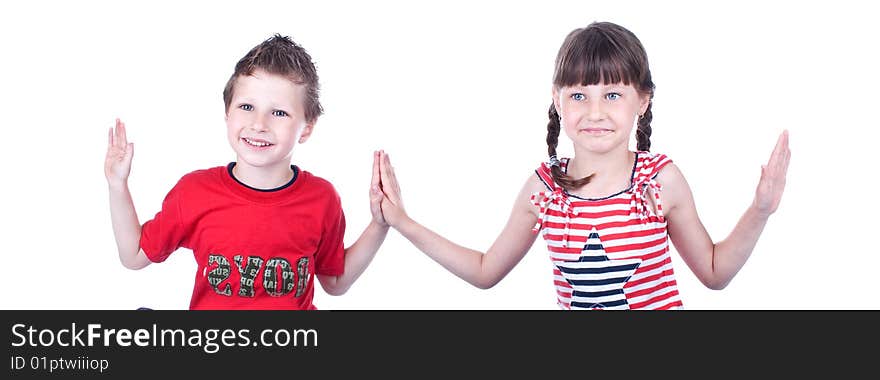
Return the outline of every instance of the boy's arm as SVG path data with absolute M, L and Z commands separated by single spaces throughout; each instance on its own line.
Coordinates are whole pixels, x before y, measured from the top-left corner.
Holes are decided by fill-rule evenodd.
M 133 144 L 127 142 L 124 123 L 117 119 L 115 129 L 110 129 L 108 139 L 108 149 L 105 161 L 105 174 L 109 187 L 111 221 L 118 249 L 119 258 L 124 267 L 131 269 L 140 269 L 152 263 L 139 246 L 141 229 L 127 184 L 127 179 L 130 172 L 133 150 Z
M 370 191 L 370 207 L 373 218 L 355 243 L 345 249 L 344 264 L 344 273 L 338 276 L 317 275 L 319 281 L 326 292 L 331 295 L 339 295 L 344 294 L 363 272 L 370 263 L 387 235 L 389 228 L 381 213 L 381 202 L 384 195 L 379 187 L 379 152 L 374 152 L 373 172 Z
M 345 249 L 344 272 L 340 276 L 317 275 L 322 287 L 328 294 L 336 296 L 344 294 L 363 272 L 370 263 L 387 235 L 389 228 L 387 225 L 381 225 L 375 221 L 371 221 L 356 242 L 349 247 Z

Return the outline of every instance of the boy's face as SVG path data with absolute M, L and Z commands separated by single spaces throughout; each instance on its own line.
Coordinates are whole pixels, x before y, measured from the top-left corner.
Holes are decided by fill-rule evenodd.
M 292 150 L 296 143 L 304 143 L 311 134 L 314 123 L 306 120 L 304 114 L 305 87 L 297 84 L 286 78 L 257 69 L 251 76 L 239 76 L 234 85 L 232 97 L 226 115 L 227 130 L 229 142 L 237 156 L 237 165 L 266 168 L 289 167 Z

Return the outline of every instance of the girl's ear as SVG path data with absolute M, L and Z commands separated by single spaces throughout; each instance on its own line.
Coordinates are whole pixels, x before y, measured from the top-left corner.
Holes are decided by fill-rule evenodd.
M 559 89 L 555 86 L 553 86 L 552 91 L 552 96 L 553 104 L 556 110 L 557 114 L 559 114 L 559 108 L 560 110 L 559 101 Z
M 639 115 L 644 115 L 646 112 L 652 101 L 651 96 L 649 95 L 643 95 L 641 96 L 640 97 L 640 110 Z

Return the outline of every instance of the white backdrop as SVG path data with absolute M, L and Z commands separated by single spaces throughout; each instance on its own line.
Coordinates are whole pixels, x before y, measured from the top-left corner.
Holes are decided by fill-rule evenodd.
M 275 2 L 118 4 L 114 2 L 47 2 L 7 3 L 0 18 L 2 128 L 4 132 L 0 250 L 4 265 L 0 309 L 186 309 L 196 266 L 189 250 L 181 249 L 164 263 L 138 271 L 125 270 L 117 260 L 102 169 L 107 131 L 117 116 L 125 121 L 136 150 L 130 184 L 141 223 L 157 212 L 166 193 L 181 175 L 196 169 L 222 165 L 235 158 L 226 141 L 221 91 L 237 60 L 252 47 L 275 32 L 291 36 L 311 53 L 318 67 L 325 110 L 310 141 L 294 150 L 294 163 L 331 181 L 340 193 L 348 222 L 346 246 L 354 241 L 369 221 L 368 198 L 372 150 L 383 148 L 391 154 L 410 215 L 461 245 L 485 251 L 502 229 L 519 186 L 545 156 L 546 117 L 554 56 L 567 32 L 599 19 L 618 23 L 634 31 L 646 46 L 656 86 L 652 150 L 669 154 L 690 182 L 702 220 L 715 241 L 724 239 L 751 201 L 761 168 L 783 128 L 790 129 L 792 159 L 781 209 L 771 218 L 750 260 L 727 288 L 716 292 L 703 287 L 675 253 L 674 264 L 683 300 L 688 309 L 880 309 L 875 269 L 880 263 L 875 238 L 880 214 L 873 150 L 878 140 L 877 22 L 861 2 L 598 2 L 585 1 L 475 2 Z M 480 291 L 449 273 L 392 231 L 372 264 L 347 294 L 332 298 L 317 287 L 315 305 L 323 309 L 556 309 L 549 262 L 540 239 L 521 263 L 495 288 Z M 571 152 L 570 142 L 561 136 L 561 152 Z

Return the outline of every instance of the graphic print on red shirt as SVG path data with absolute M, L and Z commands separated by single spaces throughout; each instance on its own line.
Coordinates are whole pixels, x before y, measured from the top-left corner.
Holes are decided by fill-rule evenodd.
M 249 187 L 233 178 L 231 165 L 195 171 L 182 177 L 167 195 L 159 212 L 143 225 L 140 245 L 151 261 L 162 262 L 179 248 L 191 249 L 198 266 L 189 309 L 315 309 L 313 303 L 315 274 L 336 276 L 342 274 L 344 267 L 344 241 L 345 220 L 338 194 L 329 182 L 292 166 L 295 175 L 288 184 L 273 190 L 260 190 Z

